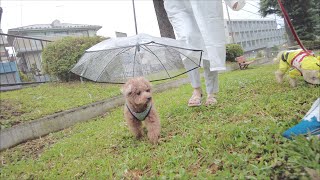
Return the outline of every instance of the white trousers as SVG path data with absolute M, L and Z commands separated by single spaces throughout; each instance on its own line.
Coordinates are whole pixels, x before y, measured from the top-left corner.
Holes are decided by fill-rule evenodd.
M 210 61 L 210 71 L 218 71 L 225 70 L 226 48 L 225 46 L 226 42 L 226 38 L 223 15 L 222 0 L 164 0 L 164 7 L 167 13 L 169 20 L 173 27 L 176 39 L 184 42 L 191 45 L 197 49 L 203 49 L 203 59 Z
M 209 61 L 205 60 L 203 60 L 204 76 L 205 80 L 206 90 L 207 94 L 211 94 L 216 93 L 219 91 L 218 76 L 218 71 L 210 71 L 210 65 Z M 199 68 L 197 68 L 187 73 L 190 81 L 193 88 L 200 88 L 201 86 L 200 75 Z M 195 65 L 191 64 L 191 61 L 184 61 L 185 68 L 187 69 L 191 69 Z
M 221 0 L 164 0 L 164 5 L 169 19 L 173 27 L 175 34 L 177 40 L 183 41 L 193 46 L 204 50 L 203 57 L 203 61 L 202 65 L 204 69 L 204 75 L 206 87 L 206 91 L 208 94 L 217 93 L 219 89 L 218 84 L 218 70 L 225 70 L 225 58 L 226 54 L 225 45 L 225 37 L 222 6 Z M 199 69 L 187 72 L 193 88 L 197 88 L 201 87 Z M 187 63 L 189 61 L 184 61 L 186 69 L 191 69 L 192 65 Z

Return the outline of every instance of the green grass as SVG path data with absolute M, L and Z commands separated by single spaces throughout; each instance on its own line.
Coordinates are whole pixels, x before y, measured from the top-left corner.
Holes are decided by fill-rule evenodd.
M 154 95 L 155 103 L 161 119 L 162 128 L 160 145 L 156 146 L 151 145 L 146 139 L 139 141 L 134 139 L 128 130 L 124 122 L 122 108 L 115 109 L 104 116 L 96 118 L 86 123 L 80 123 L 63 131 L 51 134 L 40 139 L 34 140 L 5 151 L 1 152 L 1 179 L 132 179 L 141 177 L 145 179 L 285 179 L 309 179 L 311 175 L 319 174 L 320 166 L 320 142 L 314 138 L 308 141 L 300 136 L 293 141 L 285 139 L 281 135 L 285 130 L 299 122 L 319 95 L 319 87 L 309 86 L 300 80 L 298 88 L 291 88 L 287 82 L 282 85 L 276 84 L 273 73 L 276 69 L 275 65 L 258 67 L 252 66 L 246 70 L 220 74 L 220 92 L 218 98 L 219 103 L 215 106 L 211 107 L 187 108 L 186 103 L 191 94 L 192 89 L 189 84 Z
M 1 129 L 3 129 L 19 123 L 25 122 L 58 112 L 102 100 L 120 94 L 119 86 L 115 85 L 99 84 L 88 82 L 82 83 L 58 83 L 42 84 L 36 87 L 24 88 L 20 90 L 4 92 L 1 92 L 0 100 L 1 106 L 1 112 L 0 121 Z
M 121 85 L 116 85 L 99 83 L 85 82 L 84 83 L 78 82 L 74 82 L 72 83 L 54 83 L 42 84 L 38 86 L 13 91 L 1 92 L 0 101 L 1 106 L 0 107 L 1 112 L 0 119 L 0 129 L 11 127 L 17 124 L 37 119 L 54 113 L 89 104 L 94 102 L 103 100 L 120 94 L 120 89 Z M 157 85 L 182 78 L 187 78 L 186 74 L 181 75 L 181 76 L 171 79 L 153 82 L 152 84 Z

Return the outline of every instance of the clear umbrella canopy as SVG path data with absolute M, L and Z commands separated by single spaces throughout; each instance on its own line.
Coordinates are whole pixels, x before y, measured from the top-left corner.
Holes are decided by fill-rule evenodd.
M 200 67 L 201 63 L 202 50 L 196 49 L 177 40 L 169 38 L 161 38 L 143 34 L 139 34 L 131 37 L 113 38 L 103 41 L 88 49 L 71 71 L 72 72 L 85 78 L 96 82 L 119 83 L 125 83 L 129 78 L 143 76 L 150 81 L 155 81 L 173 78 L 199 67 Z M 184 64 L 189 64 L 185 68 Z

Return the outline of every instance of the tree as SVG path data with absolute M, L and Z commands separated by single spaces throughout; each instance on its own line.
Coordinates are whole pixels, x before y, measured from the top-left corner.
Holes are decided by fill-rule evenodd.
M 315 2 L 319 0 L 296 0 L 284 1 L 282 0 L 282 3 L 287 12 L 294 27 L 298 35 L 301 40 L 311 40 L 315 39 L 316 15 L 317 17 L 316 11 Z M 276 14 L 280 16 L 283 16 L 280 8 L 278 4 L 277 0 L 260 0 L 260 14 L 264 17 L 270 14 Z M 288 26 L 285 22 L 285 28 L 287 33 L 289 37 L 289 45 L 293 45 L 295 41 L 291 32 Z
M 153 2 L 156 14 L 159 27 L 160 31 L 161 38 L 162 37 L 167 37 L 175 39 L 175 37 L 173 29 L 171 24 L 169 20 L 166 12 L 164 8 L 164 4 L 163 0 L 153 0 Z
M 317 39 L 320 39 L 320 1 L 318 0 L 312 0 L 314 1 L 315 13 L 315 24 L 316 22 L 315 29 L 315 33 L 317 37 Z

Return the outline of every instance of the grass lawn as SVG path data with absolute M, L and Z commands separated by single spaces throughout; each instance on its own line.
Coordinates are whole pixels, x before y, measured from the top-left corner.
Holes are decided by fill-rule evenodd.
M 42 84 L 35 87 L 25 88 L 20 90 L 1 92 L 0 101 L 0 109 L 1 113 L 0 118 L 0 129 L 7 128 L 18 124 L 36 119 L 58 112 L 85 105 L 119 95 L 121 94 L 120 89 L 121 85 L 108 84 L 87 82 L 83 83 L 77 82 L 71 83 L 54 83 Z M 181 78 L 187 78 L 186 74 L 176 78 L 163 81 L 158 81 L 152 83 L 156 85 Z
M 87 82 L 85 83 L 78 83 L 54 83 L 42 84 L 36 87 L 24 88 L 20 90 L 1 92 L 0 100 L 1 106 L 0 124 L 2 129 L 21 123 L 46 116 L 58 112 L 102 100 L 116 95 L 120 95 L 119 85 L 101 84 Z
M 156 146 L 151 145 L 146 139 L 139 141 L 134 139 L 129 132 L 124 121 L 122 108 L 117 108 L 103 116 L 84 123 L 80 123 L 70 128 L 20 145 L 8 150 L 1 152 L 1 179 L 140 179 L 194 179 L 294 179 L 319 177 L 320 163 L 320 141 L 314 138 L 308 141 L 304 137 L 299 137 L 292 141 L 285 139 L 281 135 L 285 130 L 299 122 L 320 94 L 319 87 L 310 86 L 301 80 L 297 88 L 290 88 L 288 81 L 282 85 L 276 84 L 274 78 L 275 64 L 266 66 L 252 66 L 247 69 L 220 74 L 220 92 L 218 96 L 218 105 L 211 107 L 188 108 L 186 104 L 192 90 L 191 85 L 184 85 L 178 88 L 155 94 L 155 103 L 161 118 L 162 129 L 160 145 Z

